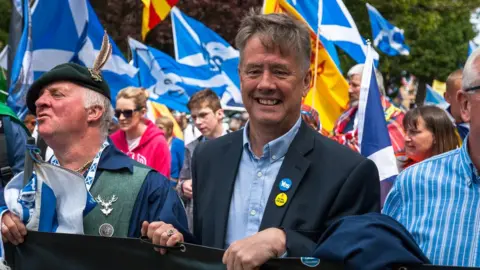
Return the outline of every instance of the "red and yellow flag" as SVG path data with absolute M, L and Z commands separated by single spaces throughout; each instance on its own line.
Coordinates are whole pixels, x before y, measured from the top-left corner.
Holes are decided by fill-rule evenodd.
M 169 118 L 173 121 L 174 125 L 173 130 L 173 135 L 178 138 L 182 140 L 183 140 L 183 132 L 179 125 L 167 107 L 163 104 L 162 104 L 148 100 L 147 103 L 147 112 L 146 117 L 152 121 L 155 122 L 156 119 L 162 116 L 165 116 Z
M 312 87 L 305 99 L 304 103 L 314 108 L 319 114 L 322 129 L 328 133 L 332 131 L 336 121 L 347 107 L 349 102 L 348 93 L 348 83 L 342 75 L 317 36 L 316 32 L 309 27 L 311 35 L 312 49 L 311 65 L 312 79 Z M 289 4 L 284 0 L 264 0 L 263 13 L 287 13 L 308 25 L 304 18 Z
M 144 7 L 143 11 L 142 28 L 142 39 L 145 40 L 147 33 L 157 25 L 163 20 L 164 20 L 169 13 L 171 9 L 179 0 L 142 0 Z

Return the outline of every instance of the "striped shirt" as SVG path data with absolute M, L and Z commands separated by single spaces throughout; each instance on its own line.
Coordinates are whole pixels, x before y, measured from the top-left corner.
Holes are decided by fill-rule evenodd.
M 469 156 L 467 146 L 467 138 L 461 148 L 434 157 L 412 166 L 407 169 L 400 174 L 386 200 L 383 213 L 394 218 L 406 227 L 426 256 L 430 259 L 433 264 L 451 266 L 480 266 L 480 177 Z

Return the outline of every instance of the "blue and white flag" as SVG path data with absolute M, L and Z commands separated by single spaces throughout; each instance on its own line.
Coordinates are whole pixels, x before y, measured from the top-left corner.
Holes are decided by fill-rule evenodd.
M 307 22 L 312 29 L 319 29 L 320 35 L 324 38 L 338 46 L 358 63 L 365 63 L 367 48 L 365 39 L 361 36 L 351 15 L 342 0 L 312 0 L 308 1 L 288 0 L 286 1 L 294 7 Z M 373 60 L 378 63 L 379 57 L 377 52 L 373 51 Z M 329 49 L 329 54 L 333 53 Z
M 381 51 L 390 56 L 403 55 L 410 55 L 410 48 L 405 44 L 404 35 L 404 30 L 397 27 L 388 22 L 378 11 L 375 7 L 367 3 L 366 4 L 370 19 L 372 31 L 373 41 L 374 46 L 380 49 Z
M 32 61 L 32 38 L 31 17 L 31 13 L 28 0 L 19 0 L 17 1 L 12 1 L 15 9 L 22 10 L 23 18 L 23 28 L 22 33 L 11 68 L 10 77 L 9 95 L 7 101 L 7 103 L 17 115 L 22 120 L 28 112 L 28 109 L 26 105 L 26 94 L 30 86 L 33 82 Z
M 50 70 L 57 65 L 69 62 L 73 62 L 91 67 L 95 58 L 99 52 L 104 32 L 103 28 L 88 0 L 77 0 L 73 1 L 55 0 L 38 0 L 33 8 L 32 21 L 32 43 L 33 47 L 32 68 L 36 79 L 42 74 Z M 118 91 L 127 86 L 139 86 L 135 77 L 137 69 L 127 63 L 121 52 L 112 40 L 110 39 L 112 46 L 112 55 L 102 70 L 102 74 L 109 85 L 111 90 L 112 102 L 115 106 L 115 98 Z
M 217 78 L 221 79 L 226 90 L 224 94 L 221 98 L 223 103 L 227 103 L 231 100 L 238 104 L 243 104 L 240 91 L 240 81 L 238 73 L 239 56 L 239 52 L 235 49 L 216 33 L 201 23 L 185 15 L 177 8 L 173 6 L 171 13 L 174 43 L 175 53 L 175 58 L 179 63 L 195 67 L 200 67 L 208 70 L 211 74 L 211 78 Z M 214 87 L 219 87 L 215 83 Z M 198 79 L 203 80 L 203 78 Z
M 447 109 L 449 105 L 446 101 L 442 95 L 441 95 L 436 91 L 429 85 L 427 83 L 426 88 L 426 96 L 424 102 L 425 105 L 434 105 L 439 107 L 443 109 Z
M 185 74 L 196 74 L 196 76 L 202 76 L 203 69 L 196 68 L 179 64 L 172 58 L 168 55 L 129 37 L 129 44 L 132 54 L 133 65 L 139 69 L 137 75 L 139 84 L 148 89 L 150 94 L 148 99 L 163 104 L 171 109 L 183 112 L 188 112 L 187 104 L 190 95 L 202 89 L 198 86 L 185 84 L 185 80 L 181 76 Z
M 468 51 L 467 58 L 472 54 L 474 50 L 475 50 L 480 46 L 478 45 L 472 40 L 470 40 L 469 43 L 468 47 Z
M 382 105 L 381 98 L 374 70 L 372 54 L 368 52 L 361 81 L 361 87 L 358 112 L 356 117 L 358 122 L 358 133 L 360 153 L 374 162 L 378 168 L 382 189 L 382 200 L 385 198 L 393 182 L 398 174 L 398 169 L 394 152 L 391 142 L 385 118 L 384 109 Z M 372 50 L 370 45 L 368 49 Z
M 21 219 L 29 230 L 44 232 L 56 232 L 78 234 L 83 234 L 83 218 L 87 214 L 96 206 L 96 202 L 88 191 L 86 187 L 84 179 L 81 175 L 49 163 L 34 161 L 34 172 L 29 183 L 25 187 L 23 180 L 23 172 L 18 174 L 6 185 L 4 192 L 6 207 L 0 207 L 0 219 L 6 211 L 10 211 Z M 5 258 L 4 249 L 2 243 L 0 262 L 5 262 Z M 0 267 L 1 268 L 4 264 L 0 263 Z

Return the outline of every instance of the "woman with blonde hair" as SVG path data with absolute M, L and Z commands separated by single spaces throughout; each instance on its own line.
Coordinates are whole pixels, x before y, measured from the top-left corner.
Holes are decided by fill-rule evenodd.
M 170 179 L 170 165 L 171 159 L 169 149 L 163 131 L 159 130 L 153 122 L 145 118 L 147 105 L 148 93 L 144 88 L 128 87 L 123 89 L 117 94 L 115 114 L 119 123 L 120 129 L 111 135 L 111 138 L 116 147 L 133 159 L 154 169 Z

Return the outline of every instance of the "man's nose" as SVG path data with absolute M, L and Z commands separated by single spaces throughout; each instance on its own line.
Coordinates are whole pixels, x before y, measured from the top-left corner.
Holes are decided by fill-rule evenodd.
M 38 111 L 39 107 L 40 108 L 49 106 L 50 102 L 50 100 L 48 94 L 44 93 L 39 96 L 39 98 L 35 101 L 35 105 Z
M 261 77 L 261 79 L 257 87 L 259 89 L 264 89 L 266 90 L 275 88 L 275 84 L 273 80 L 272 74 L 268 71 L 264 71 Z

